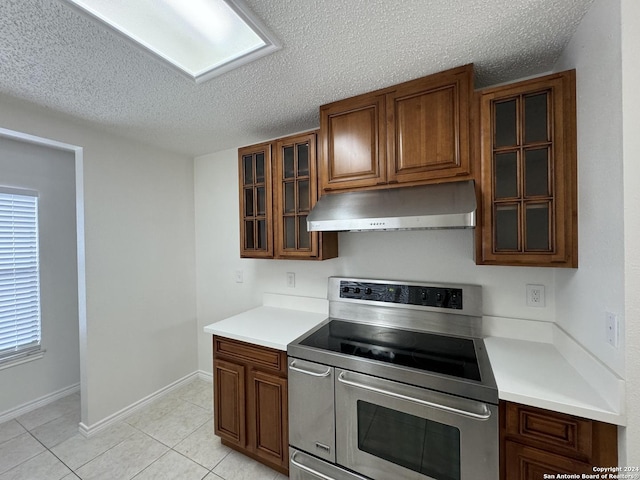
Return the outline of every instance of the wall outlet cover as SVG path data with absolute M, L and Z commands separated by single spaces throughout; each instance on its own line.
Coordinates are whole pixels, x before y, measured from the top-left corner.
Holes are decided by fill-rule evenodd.
M 527 284 L 526 287 L 526 302 L 527 306 L 534 307 L 545 307 L 545 285 Z

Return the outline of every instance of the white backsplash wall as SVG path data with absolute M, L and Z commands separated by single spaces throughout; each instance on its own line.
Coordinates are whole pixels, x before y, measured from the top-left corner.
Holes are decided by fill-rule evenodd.
M 199 341 L 199 368 L 211 372 L 211 337 L 201 332 L 204 326 L 261 304 L 263 292 L 326 298 L 327 278 L 334 275 L 417 281 L 436 281 L 479 284 L 483 286 L 484 311 L 486 315 L 553 321 L 555 317 L 554 273 L 552 269 L 536 268 L 476 266 L 474 260 L 474 230 L 448 230 L 339 233 L 339 258 L 319 262 L 285 260 L 239 259 L 239 226 L 237 150 L 232 149 L 196 158 L 195 165 L 197 301 Z M 526 307 L 526 284 L 545 284 L 546 308 Z M 295 272 L 295 288 L 286 287 L 286 272 Z M 242 271 L 243 283 L 236 283 L 236 271 Z
M 624 376 L 625 337 L 624 332 L 624 254 L 622 124 L 622 75 L 621 68 L 620 3 L 607 0 L 596 0 L 586 15 L 556 65 L 554 70 L 577 69 L 577 83 L 579 263 L 578 270 L 557 270 L 557 296 L 563 300 L 557 303 L 557 323 L 618 374 Z M 606 343 L 605 314 L 608 310 L 620 318 L 620 344 L 617 349 Z

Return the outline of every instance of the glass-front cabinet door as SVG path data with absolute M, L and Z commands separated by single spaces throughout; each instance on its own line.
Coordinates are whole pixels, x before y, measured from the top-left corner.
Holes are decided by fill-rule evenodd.
M 316 154 L 317 132 L 313 131 L 238 149 L 240 189 L 240 230 L 241 258 L 305 259 L 312 260 L 323 260 L 338 257 L 338 237 L 336 232 L 307 232 L 307 217 L 318 198 L 318 184 Z
M 575 72 L 569 71 L 523 82 L 485 90 L 480 94 L 482 222 L 479 234 L 478 263 L 516 265 L 557 266 L 577 267 L 576 223 Z
M 267 143 L 238 149 L 239 163 L 240 189 L 240 229 L 241 257 L 273 257 L 272 210 L 272 183 L 271 144 Z
M 317 200 L 316 149 L 316 132 L 281 139 L 276 142 L 274 158 L 275 165 L 274 174 L 274 233 L 276 257 L 318 257 L 318 233 L 307 232 L 307 216 Z

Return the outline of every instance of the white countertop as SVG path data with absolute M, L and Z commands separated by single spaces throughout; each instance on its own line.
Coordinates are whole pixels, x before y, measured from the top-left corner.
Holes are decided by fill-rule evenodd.
M 271 301 L 274 299 L 265 299 L 265 305 L 222 320 L 204 327 L 204 331 L 211 334 L 285 351 L 288 343 L 294 340 L 320 323 L 327 318 L 327 313 L 322 312 L 322 304 L 317 309 L 318 299 L 311 299 L 301 302 L 297 300 L 294 304 L 284 301 Z M 309 306 L 315 304 L 313 311 L 306 311 L 287 307 L 292 304 L 297 308 L 301 308 L 305 305 Z
M 498 388 L 500 399 L 624 426 L 627 420 L 623 410 L 624 382 L 601 365 L 598 361 L 565 335 L 552 323 L 484 317 L 487 336 L 484 340 Z M 289 343 L 327 319 L 327 301 L 322 299 L 265 294 L 264 305 L 206 326 L 204 332 L 284 351 Z
M 581 347 L 567 344 L 567 340 L 555 325 L 551 323 L 541 328 L 549 328 L 549 335 L 533 336 L 536 341 L 493 336 L 484 339 L 501 400 L 505 400 L 618 425 L 625 425 L 626 421 L 622 405 L 624 382 L 605 368 L 593 357 L 580 351 Z M 540 325 L 533 327 L 540 329 Z

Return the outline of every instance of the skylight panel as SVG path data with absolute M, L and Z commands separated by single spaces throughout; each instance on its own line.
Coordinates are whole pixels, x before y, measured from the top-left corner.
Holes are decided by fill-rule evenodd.
M 167 62 L 199 83 L 280 49 L 279 44 L 241 0 L 65 0 L 71 5 L 76 7 L 82 12 L 104 23 L 114 30 Z

